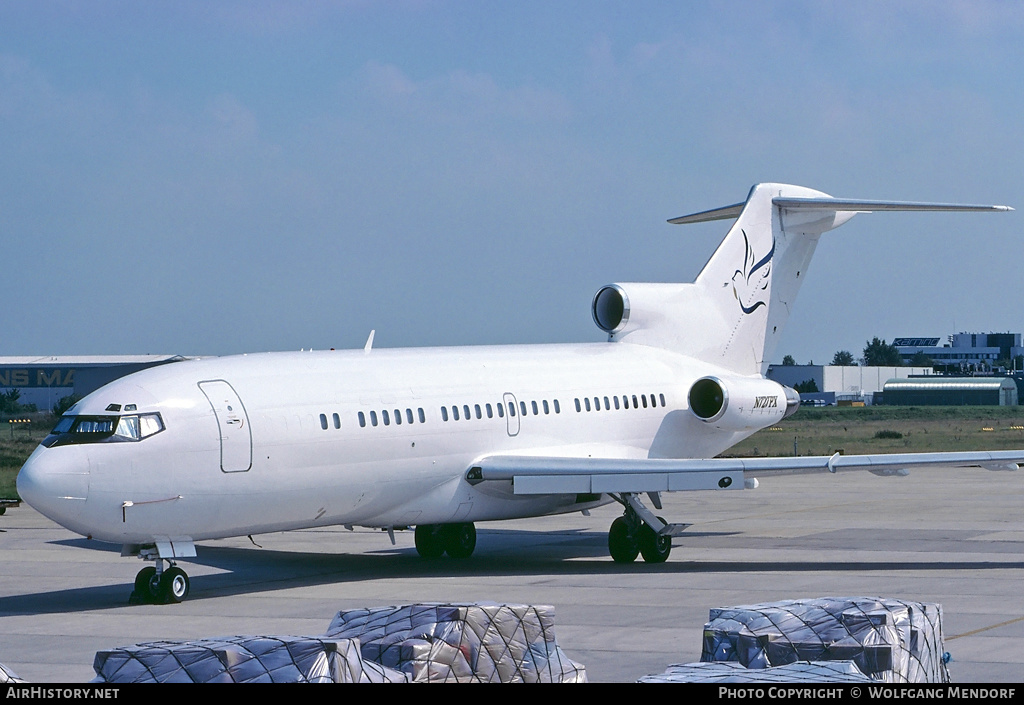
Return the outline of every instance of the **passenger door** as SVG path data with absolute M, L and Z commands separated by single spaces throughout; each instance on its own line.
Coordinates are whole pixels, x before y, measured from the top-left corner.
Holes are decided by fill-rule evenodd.
M 223 380 L 200 381 L 198 385 L 208 400 L 212 408 L 217 422 L 221 457 L 221 468 L 223 472 L 244 472 L 250 470 L 252 463 L 252 438 L 246 411 L 239 397 L 231 385 Z

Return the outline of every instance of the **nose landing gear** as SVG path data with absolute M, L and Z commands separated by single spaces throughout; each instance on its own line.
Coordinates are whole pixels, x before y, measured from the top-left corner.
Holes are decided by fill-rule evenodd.
M 190 582 L 186 572 L 175 564 L 171 560 L 155 558 L 155 566 L 147 566 L 140 570 L 135 579 L 134 589 L 130 599 L 131 604 L 169 604 L 182 602 L 188 596 L 190 588 Z M 168 564 L 167 568 L 163 570 L 163 563 L 166 560 Z

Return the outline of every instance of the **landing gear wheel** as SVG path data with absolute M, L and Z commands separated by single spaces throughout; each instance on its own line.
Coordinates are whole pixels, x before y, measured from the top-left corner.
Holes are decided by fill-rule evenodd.
M 648 524 L 643 524 L 640 529 L 639 536 L 639 549 L 645 562 L 652 563 L 661 563 L 666 561 L 671 551 L 671 536 L 659 536 Z M 664 519 L 657 517 L 664 523 Z
M 618 563 L 630 563 L 635 560 L 640 550 L 640 546 L 636 537 L 632 533 L 625 517 L 618 517 L 613 521 L 609 531 L 608 541 L 609 551 L 614 561 Z
M 444 539 L 445 551 L 451 559 L 464 559 L 470 557 L 475 550 L 476 540 L 476 531 L 473 522 L 444 525 Z
M 155 567 L 151 566 L 147 566 L 140 570 L 135 579 L 133 597 L 143 604 L 154 604 L 159 602 L 160 594 L 160 588 L 156 573 Z
M 445 552 L 445 529 L 444 525 L 436 525 L 427 524 L 423 525 L 417 525 L 415 529 L 415 546 L 418 553 L 423 559 L 437 559 L 443 556 Z
M 190 588 L 190 584 L 189 579 L 185 571 L 175 566 L 164 571 L 159 583 L 159 588 L 163 602 L 168 604 L 180 602 L 187 598 Z

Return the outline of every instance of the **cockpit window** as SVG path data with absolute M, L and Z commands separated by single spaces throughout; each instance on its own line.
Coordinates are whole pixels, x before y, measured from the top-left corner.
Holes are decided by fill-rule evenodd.
M 110 442 L 138 441 L 165 430 L 160 413 L 149 413 L 120 416 L 87 416 L 65 415 L 60 418 L 50 434 L 43 442 L 43 446 L 50 447 L 57 445 Z
M 158 414 L 144 414 L 140 415 L 121 416 L 115 434 L 117 436 L 132 440 L 140 440 L 159 432 L 163 430 L 162 418 Z
M 81 418 L 73 428 L 73 433 L 84 434 L 111 434 L 114 430 L 115 418 Z
M 125 438 L 134 439 L 139 439 L 139 416 L 125 416 L 120 418 L 115 434 Z
M 73 416 L 61 416 L 51 433 L 53 434 L 68 433 L 78 417 Z

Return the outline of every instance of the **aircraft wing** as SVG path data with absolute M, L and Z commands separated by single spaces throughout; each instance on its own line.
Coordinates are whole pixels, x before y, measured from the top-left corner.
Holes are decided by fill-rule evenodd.
M 511 456 L 487 456 L 475 462 L 466 474 L 470 484 L 493 481 L 511 482 L 516 495 L 554 494 L 582 494 L 660 492 L 731 489 L 743 489 L 755 476 L 804 474 L 858 470 L 866 470 L 879 475 L 906 475 L 911 468 L 942 467 L 979 467 L 991 470 L 1016 470 L 1024 461 L 1024 450 L 848 455 L 758 458 L 668 459 L 623 459 Z

